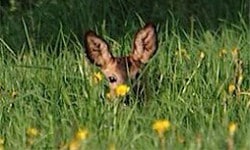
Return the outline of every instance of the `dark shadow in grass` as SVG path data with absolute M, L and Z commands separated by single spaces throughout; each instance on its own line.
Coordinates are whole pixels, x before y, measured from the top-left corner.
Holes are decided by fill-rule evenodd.
M 243 18 L 247 21 L 249 21 L 249 5 L 247 0 L 232 1 L 224 0 L 184 0 L 160 0 L 156 1 L 148 0 L 140 0 L 136 1 L 132 0 L 122 1 L 105 1 L 101 0 L 93 1 L 81 1 L 79 0 L 63 1 L 56 0 L 52 1 L 45 0 L 27 1 L 16 0 L 12 4 L 10 0 L 1 1 L 0 11 L 1 13 L 1 21 L 0 38 L 3 38 L 16 52 L 27 42 L 27 38 L 25 34 L 22 19 L 24 20 L 27 25 L 29 37 L 31 41 L 34 41 L 34 44 L 39 45 L 43 43 L 54 43 L 58 34 L 60 29 L 60 25 L 62 26 L 62 30 L 66 35 L 73 34 L 78 35 L 89 29 L 97 30 L 114 38 L 119 38 L 137 29 L 140 24 L 140 18 L 146 22 L 151 21 L 163 26 L 167 22 L 169 22 L 169 27 L 177 25 L 177 28 L 190 29 L 192 19 L 196 20 L 196 30 L 201 26 L 205 29 L 214 29 L 218 28 L 220 21 L 223 20 L 234 23 L 239 21 L 239 13 L 241 13 Z M 179 23 L 177 24 L 171 23 L 175 21 Z

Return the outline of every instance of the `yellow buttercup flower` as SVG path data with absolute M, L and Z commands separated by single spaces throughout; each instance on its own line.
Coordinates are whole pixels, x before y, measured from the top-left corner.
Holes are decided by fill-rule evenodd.
M 234 135 L 237 129 L 237 124 L 234 122 L 230 122 L 228 126 L 228 131 L 229 135 L 227 139 L 227 148 L 228 150 L 232 150 L 236 147 L 234 147 L 235 143 L 234 145 L 235 142 L 234 139 Z
M 239 53 L 239 49 L 235 48 L 233 48 L 232 51 L 232 56 L 235 58 L 237 58 Z
M 236 88 L 234 84 L 230 84 L 228 87 L 228 91 L 230 94 L 234 94 L 232 93 L 234 92 Z
M 1 136 L 0 138 L 0 145 L 3 145 L 4 144 L 4 140 Z
M 108 147 L 109 150 L 116 150 L 115 144 L 113 143 L 111 143 Z
M 88 130 L 84 129 L 79 129 L 76 133 L 74 137 L 69 144 L 69 150 L 79 150 L 81 147 L 82 141 L 84 141 L 88 136 L 89 135 Z
M 26 142 L 28 147 L 32 146 L 34 143 L 36 139 L 36 138 L 39 134 L 39 132 L 37 128 L 31 127 L 29 128 L 27 128 L 26 133 L 27 137 L 26 141 L 27 140 Z
M 205 55 L 205 53 L 201 51 L 199 57 L 201 58 L 199 59 L 204 59 Z
M 93 74 L 93 80 L 95 84 L 96 84 L 102 80 L 103 78 L 102 74 L 99 72 L 97 72 Z
M 0 150 L 4 150 L 4 139 L 0 137 Z
M 219 57 L 223 57 L 227 54 L 227 50 L 223 48 L 224 49 L 221 49 L 219 53 Z
M 82 140 L 86 139 L 88 135 L 88 131 L 85 129 L 79 129 L 75 136 L 76 139 L 78 140 Z
M 130 88 L 131 87 L 126 86 L 128 85 L 122 84 L 120 85 L 118 85 L 115 89 L 115 95 L 118 96 L 124 96 L 129 92 Z
M 168 120 L 162 119 L 164 120 L 157 120 L 154 122 L 152 127 L 153 129 L 154 130 L 158 133 L 159 137 L 163 137 L 163 135 L 166 131 L 170 129 L 171 124 Z
M 32 127 L 28 128 L 26 132 L 29 137 L 36 137 L 39 133 L 39 131 L 35 128 Z
M 124 96 L 129 92 L 130 88 L 130 87 L 124 84 L 119 84 L 121 85 L 118 85 L 115 89 L 110 91 L 107 93 L 106 94 L 106 98 L 110 101 L 114 100 L 114 98 L 116 98 L 120 96 L 122 96 L 120 97 Z
M 237 128 L 237 124 L 233 122 L 231 122 L 228 126 L 228 130 L 230 135 L 233 136 Z

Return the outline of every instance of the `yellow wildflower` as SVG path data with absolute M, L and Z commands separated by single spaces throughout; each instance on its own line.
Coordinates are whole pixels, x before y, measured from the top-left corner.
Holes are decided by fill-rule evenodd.
M 84 140 L 87 138 L 89 133 L 88 132 L 86 129 L 79 129 L 72 140 L 69 144 L 69 150 L 76 150 L 80 149 L 83 139 Z
M 4 145 L 0 145 L 0 150 L 4 150 Z
M 0 137 L 0 145 L 3 145 L 4 143 L 4 138 Z
M 4 139 L 0 137 L 0 150 L 4 150 Z
M 69 150 L 79 150 L 81 146 L 81 142 L 72 140 L 69 145 Z
M 96 84 L 101 81 L 103 77 L 101 73 L 99 72 L 97 72 L 93 74 L 93 80 L 95 84 Z
M 118 96 L 124 96 L 129 92 L 130 88 L 131 87 L 126 86 L 128 85 L 122 84 L 120 85 L 118 85 L 115 89 L 115 95 Z
M 109 150 L 116 150 L 115 144 L 113 143 L 111 143 L 108 147 Z
M 88 131 L 85 129 L 79 129 L 75 136 L 76 139 L 78 140 L 82 140 L 86 139 L 88 135 Z
M 238 57 L 239 51 L 239 49 L 235 48 L 233 48 L 232 51 L 232 55 L 234 58 Z
M 229 122 L 228 129 L 230 136 L 233 136 L 237 128 L 237 124 L 233 122 L 231 122 L 230 124 Z
M 153 129 L 154 130 L 158 133 L 159 137 L 163 137 L 164 132 L 168 130 L 169 130 L 169 129 L 171 125 L 171 124 L 168 120 L 162 119 L 164 120 L 156 120 L 153 125 L 152 127 Z
M 32 127 L 28 128 L 26 132 L 29 137 L 36 137 L 39 133 L 39 131 L 35 128 Z
M 227 53 L 226 49 L 222 48 L 224 49 L 221 49 L 219 53 L 219 57 L 224 57 Z
M 228 87 L 228 91 L 230 94 L 234 94 L 232 93 L 234 92 L 236 88 L 234 84 L 230 84 Z
M 204 59 L 205 55 L 205 53 L 201 51 L 199 57 L 201 58 L 199 59 Z
M 36 139 L 35 137 L 37 137 L 39 133 L 38 129 L 34 128 L 35 127 L 31 127 L 26 130 L 27 138 L 27 142 L 26 140 L 27 144 L 28 148 L 29 147 L 33 145 Z

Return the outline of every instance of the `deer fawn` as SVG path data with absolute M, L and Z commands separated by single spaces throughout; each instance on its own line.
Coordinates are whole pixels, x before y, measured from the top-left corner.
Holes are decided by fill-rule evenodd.
M 109 82 L 109 86 L 111 95 L 114 95 L 114 90 L 118 85 L 123 84 L 129 79 L 134 79 L 139 73 L 140 69 L 155 53 L 157 49 L 158 45 L 157 39 L 157 35 L 155 27 L 152 23 L 148 23 L 141 29 L 136 33 L 134 39 L 133 43 L 132 52 L 128 56 L 118 57 L 114 57 L 110 51 L 108 43 L 102 38 L 92 31 L 88 31 L 85 35 L 84 40 L 87 58 L 91 61 L 90 62 L 98 66 L 101 70 Z

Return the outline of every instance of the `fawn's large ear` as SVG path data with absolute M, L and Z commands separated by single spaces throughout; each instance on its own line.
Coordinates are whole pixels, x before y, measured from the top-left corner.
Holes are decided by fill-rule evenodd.
M 110 51 L 109 52 L 109 47 L 106 41 L 97 35 L 93 31 L 89 31 L 85 34 L 84 41 L 85 46 L 86 52 L 85 50 L 88 60 L 89 58 L 90 62 L 96 65 L 101 67 L 105 67 L 113 58 L 113 57 Z
M 134 60 L 139 61 L 142 63 L 146 63 L 155 53 L 157 49 L 158 45 L 157 40 L 157 35 L 156 30 L 154 25 L 150 23 L 148 23 L 141 29 L 137 32 L 134 38 L 133 45 L 132 55 L 131 55 Z

